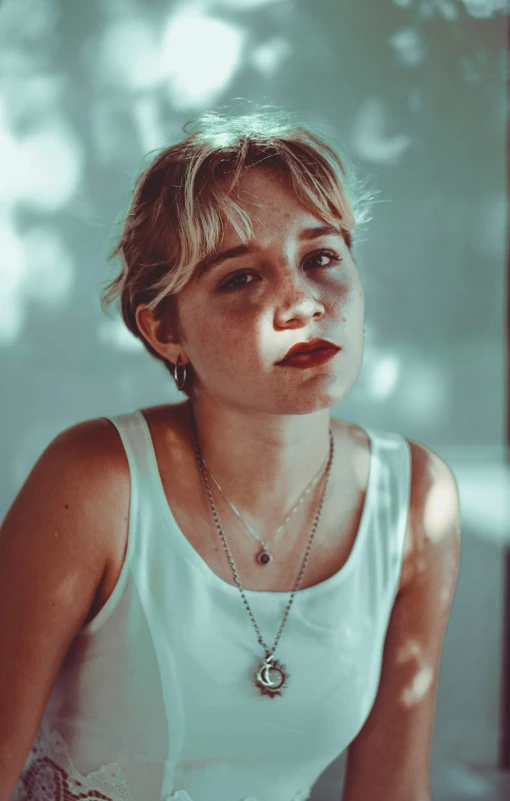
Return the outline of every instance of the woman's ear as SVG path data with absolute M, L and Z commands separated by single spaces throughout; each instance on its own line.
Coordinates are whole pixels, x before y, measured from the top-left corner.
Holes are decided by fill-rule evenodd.
M 154 311 L 150 311 L 147 304 L 140 304 L 137 308 L 135 313 L 136 323 L 141 334 L 149 343 L 155 351 L 170 362 L 175 363 L 179 352 L 181 357 L 185 361 L 181 345 L 174 330 L 173 332 L 170 325 L 164 314 L 158 319 Z

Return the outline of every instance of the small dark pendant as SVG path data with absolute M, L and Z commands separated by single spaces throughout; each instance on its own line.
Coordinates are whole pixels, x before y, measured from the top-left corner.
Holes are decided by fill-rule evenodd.
M 290 675 L 286 670 L 286 666 L 277 660 L 270 656 L 262 661 L 255 672 L 256 679 L 255 684 L 259 688 L 261 695 L 266 695 L 272 698 L 283 695 L 283 689 Z
M 257 562 L 261 565 L 266 565 L 273 561 L 273 558 L 269 551 L 265 548 L 260 551 L 256 558 L 257 558 Z

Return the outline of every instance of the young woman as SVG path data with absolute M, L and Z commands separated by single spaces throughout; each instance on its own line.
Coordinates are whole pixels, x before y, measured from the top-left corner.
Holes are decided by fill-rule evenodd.
M 125 324 L 170 371 L 186 400 L 79 423 L 58 434 L 41 456 L 10 509 L 0 532 L 0 796 L 17 801 L 303 801 L 326 766 L 348 748 L 343 801 L 430 801 L 429 765 L 440 654 L 458 567 L 459 515 L 456 481 L 449 467 L 432 451 L 391 431 L 366 430 L 330 415 L 356 382 L 363 355 L 364 294 L 352 248 L 356 216 L 344 166 L 326 139 L 282 114 L 264 111 L 241 118 L 204 114 L 196 131 L 160 154 L 139 178 L 117 252 L 123 268 L 102 299 L 106 305 L 119 296 Z

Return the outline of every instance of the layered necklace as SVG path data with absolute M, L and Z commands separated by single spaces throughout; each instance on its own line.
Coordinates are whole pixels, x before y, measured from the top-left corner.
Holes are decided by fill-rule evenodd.
M 256 632 L 258 641 L 265 653 L 264 658 L 257 664 L 253 674 L 253 682 L 261 694 L 273 698 L 283 695 L 283 689 L 287 684 L 290 675 L 285 665 L 275 658 L 274 654 L 290 611 L 295 595 L 299 588 L 309 557 L 312 544 L 321 514 L 325 495 L 334 455 L 334 442 L 331 428 L 329 428 L 330 447 L 325 470 L 325 478 L 320 500 L 303 560 L 296 582 L 285 610 L 281 624 L 273 646 L 269 648 L 263 639 L 239 580 L 238 573 L 227 541 L 223 531 L 209 485 L 205 461 L 202 456 L 198 442 L 193 406 L 190 401 L 191 429 L 194 449 L 199 469 L 201 473 L 219 534 L 233 573 L 234 581 L 241 594 L 248 613 Z M 261 544 L 263 548 L 256 557 L 258 564 L 265 565 L 272 561 L 273 557 L 268 548 L 268 542 L 262 542 L 250 526 L 244 520 L 236 508 L 227 500 L 231 507 Z M 320 476 L 316 476 L 304 491 L 282 525 L 274 533 L 280 532 L 302 501 L 319 480 Z M 213 476 L 213 479 L 224 495 L 223 491 Z
M 262 549 L 255 555 L 255 560 L 258 565 L 267 565 L 273 561 L 273 556 L 269 549 L 269 541 L 274 538 L 276 539 L 278 535 L 283 529 L 318 482 L 327 463 L 328 458 L 327 456 L 316 475 L 311 481 L 300 496 L 283 522 L 269 538 L 264 543 L 259 537 L 252 527 L 244 518 L 227 496 L 207 464 L 205 458 L 202 456 L 203 463 L 214 482 L 233 511 L 256 540 L 262 545 Z

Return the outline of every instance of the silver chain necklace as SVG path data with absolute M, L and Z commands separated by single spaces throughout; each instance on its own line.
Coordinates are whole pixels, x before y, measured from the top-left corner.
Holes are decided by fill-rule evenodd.
M 272 698 L 283 695 L 283 689 L 290 676 L 285 665 L 273 656 L 285 625 L 296 593 L 300 585 L 308 560 L 310 551 L 322 510 L 327 485 L 334 455 L 334 442 L 331 428 L 329 428 L 330 449 L 325 474 L 324 486 L 305 554 L 300 571 L 290 598 L 284 613 L 282 621 L 272 649 L 269 649 L 263 639 L 241 585 L 232 555 L 221 526 L 210 488 L 198 441 L 192 403 L 189 403 L 193 444 L 198 464 L 207 492 L 217 528 L 231 566 L 235 582 L 242 595 L 243 601 L 256 631 L 259 644 L 264 648 L 265 657 L 258 665 L 254 672 L 254 683 L 262 695 Z
M 263 546 L 256 555 L 255 559 L 258 565 L 267 565 L 273 561 L 273 556 L 269 550 L 269 542 L 273 537 L 276 538 L 296 511 L 319 480 L 327 462 L 327 458 L 315 476 L 305 489 L 283 522 L 270 537 L 266 542 L 262 541 L 254 530 L 237 509 L 227 496 L 207 464 L 205 459 L 202 454 L 202 460 L 211 477 L 229 505 L 234 512 L 248 530 L 257 540 Z

